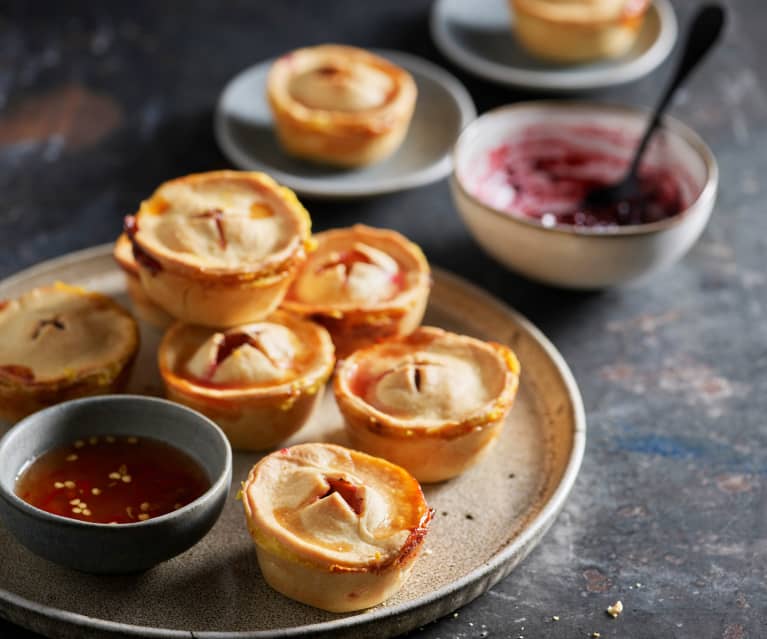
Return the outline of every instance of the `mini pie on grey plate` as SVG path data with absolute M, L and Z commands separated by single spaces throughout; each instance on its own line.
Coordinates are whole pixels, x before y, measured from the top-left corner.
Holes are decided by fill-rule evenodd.
M 267 82 L 268 100 L 273 113 L 278 138 L 286 153 L 316 162 L 347 167 L 363 166 L 379 161 L 392 154 L 400 145 L 406 135 L 415 106 L 417 91 L 415 82 L 409 73 L 386 59 L 359 48 L 328 44 L 299 49 L 282 56 L 272 65 Z

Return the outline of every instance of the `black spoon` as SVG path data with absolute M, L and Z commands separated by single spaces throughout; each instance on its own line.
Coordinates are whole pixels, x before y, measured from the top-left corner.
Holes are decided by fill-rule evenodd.
M 640 185 L 638 177 L 638 171 L 641 159 L 652 136 L 658 127 L 662 117 L 674 94 L 692 71 L 716 42 L 722 30 L 725 19 L 725 11 L 721 5 L 709 5 L 700 9 L 695 17 L 688 33 L 682 56 L 672 79 L 654 110 L 628 170 L 624 177 L 616 183 L 594 189 L 588 192 L 580 204 L 586 209 L 601 208 L 617 202 L 636 199 L 640 194 Z

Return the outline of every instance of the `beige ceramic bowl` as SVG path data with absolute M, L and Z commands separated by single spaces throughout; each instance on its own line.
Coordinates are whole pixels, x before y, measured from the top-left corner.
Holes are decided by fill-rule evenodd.
M 641 109 L 592 103 L 553 102 L 542 101 L 515 104 L 490 111 L 476 120 L 463 131 L 454 148 L 454 171 L 451 177 L 451 190 L 454 201 L 468 229 L 487 253 L 511 269 L 540 282 L 575 289 L 598 289 L 624 283 L 675 263 L 691 248 L 704 229 L 713 209 L 718 183 L 718 167 L 712 152 L 696 133 L 677 120 L 665 117 L 663 133 L 657 133 L 646 155 L 646 160 L 659 166 L 679 169 L 685 176 L 682 186 L 690 205 L 676 216 L 655 223 L 598 229 L 561 225 L 546 227 L 537 219 L 501 210 L 482 202 L 472 194 L 472 182 L 483 169 L 488 152 L 530 126 L 543 125 L 554 131 L 558 127 L 583 130 L 582 144 L 597 147 L 601 142 L 589 137 L 588 128 L 596 126 L 619 131 L 623 134 L 638 138 L 644 129 L 647 113 Z M 630 158 L 634 145 L 611 147 L 610 152 Z

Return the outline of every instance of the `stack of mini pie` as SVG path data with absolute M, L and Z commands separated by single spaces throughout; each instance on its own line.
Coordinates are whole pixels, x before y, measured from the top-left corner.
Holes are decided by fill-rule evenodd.
M 342 612 L 374 606 L 399 590 L 421 549 L 431 515 L 419 483 L 450 480 L 476 462 L 497 437 L 518 389 L 519 363 L 508 347 L 421 325 L 431 288 L 430 267 L 420 248 L 397 232 L 359 225 L 312 234 L 310 216 L 294 194 L 263 173 L 217 171 L 186 176 L 164 183 L 125 220 L 124 233 L 113 247 L 136 313 L 142 320 L 164 330 L 157 361 L 169 398 L 204 413 L 219 424 L 237 450 L 262 451 L 276 447 L 307 424 L 335 370 L 333 389 L 354 450 L 322 442 L 303 444 L 268 454 L 251 471 L 243 485 L 242 496 L 247 522 L 265 579 L 279 592 L 315 607 Z M 0 330 L 14 338 L 0 341 L 0 401 L 6 419 L 15 420 L 39 408 L 73 397 L 122 390 L 139 347 L 138 324 L 126 311 L 102 295 L 60 284 L 35 290 L 0 307 Z M 296 52 L 277 61 L 269 83 L 280 139 L 292 153 L 345 165 L 367 163 L 392 152 L 405 134 L 416 93 L 410 76 L 371 54 L 330 46 Z

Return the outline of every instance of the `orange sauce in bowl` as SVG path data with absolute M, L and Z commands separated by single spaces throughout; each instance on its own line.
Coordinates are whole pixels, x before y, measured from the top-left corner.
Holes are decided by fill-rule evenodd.
M 101 435 L 88 437 L 46 452 L 27 466 L 16 482 L 15 491 L 19 497 L 34 506 L 53 514 L 92 523 L 113 524 L 137 523 L 171 512 L 192 502 L 204 493 L 212 484 L 201 465 L 185 453 L 166 443 L 150 438 L 121 435 Z

